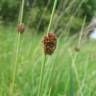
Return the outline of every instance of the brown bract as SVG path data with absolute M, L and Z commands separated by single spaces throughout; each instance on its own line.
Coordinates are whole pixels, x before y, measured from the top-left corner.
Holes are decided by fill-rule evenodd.
M 20 23 L 22 24 L 18 24 L 17 27 L 17 31 L 21 33 L 21 34 L 25 31 L 25 27 L 24 23 Z
M 75 52 L 79 52 L 80 50 L 80 48 L 78 47 L 76 47 L 74 48 Z
M 45 35 L 43 39 L 44 51 L 46 55 L 52 55 L 54 52 L 56 48 L 57 39 L 55 34 L 53 33 L 48 33 L 48 35 L 46 37 Z

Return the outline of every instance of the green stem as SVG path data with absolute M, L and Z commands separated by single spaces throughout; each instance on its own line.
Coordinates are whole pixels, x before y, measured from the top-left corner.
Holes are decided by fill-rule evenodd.
M 13 72 L 12 76 L 12 80 L 10 92 L 10 94 L 9 92 L 10 96 L 13 96 L 14 88 L 15 81 L 17 68 L 17 63 L 19 50 L 20 42 L 20 32 L 17 37 L 17 41 L 16 50 L 16 57 L 14 63 L 15 61 L 14 65 L 13 70 L 12 74 Z
M 43 75 L 45 66 L 46 60 L 46 53 L 44 57 L 44 62 L 43 62 L 41 67 L 40 78 L 38 90 L 38 96 L 42 96 L 42 85 L 43 77 L 44 73 Z
M 48 26 L 47 33 L 50 31 L 51 26 L 54 14 L 57 3 L 58 0 L 55 0 L 54 3 L 51 15 L 50 21 Z
M 75 64 L 76 58 L 77 55 L 75 53 L 74 56 L 72 60 L 72 64 L 70 65 L 69 66 L 70 78 L 70 95 L 68 96 L 74 96 L 74 84 L 73 71 L 73 65 Z
M 20 40 L 20 32 L 18 32 L 17 40 L 16 43 L 17 41 L 16 45 L 17 43 L 16 48 L 16 56 L 14 65 L 13 70 L 12 74 L 13 72 L 12 77 L 12 81 L 9 94 L 11 96 L 13 96 L 14 90 L 15 81 L 16 77 L 17 66 L 18 56 L 19 52 Z M 20 17 L 19 22 L 21 25 L 23 17 L 24 5 L 24 0 L 22 0 L 21 8 L 20 13 Z
M 74 96 L 74 88 L 73 75 L 72 66 L 70 66 L 70 95 L 68 96 Z
M 22 0 L 22 2 L 20 12 L 19 23 L 21 24 L 23 19 L 24 7 L 25 0 Z

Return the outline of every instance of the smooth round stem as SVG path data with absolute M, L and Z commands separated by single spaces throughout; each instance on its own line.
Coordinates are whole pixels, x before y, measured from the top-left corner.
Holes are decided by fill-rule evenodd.
M 40 78 L 38 90 L 38 96 L 41 96 L 42 94 L 41 95 L 42 91 L 42 83 L 44 75 L 44 72 L 46 60 L 46 55 L 45 53 L 44 60 L 41 67 Z
M 12 74 L 13 72 L 12 77 L 12 81 L 9 94 L 11 96 L 13 96 L 14 92 L 14 88 L 16 76 L 17 66 L 18 57 L 19 51 L 20 41 L 20 37 L 21 33 L 19 31 L 18 34 L 16 44 L 16 56 L 13 67 L 13 71 Z M 24 7 L 25 0 L 22 0 L 22 2 L 20 10 L 20 14 L 19 23 L 21 24 L 23 19 L 23 15 Z
M 76 60 L 77 54 L 74 54 L 74 56 L 72 60 L 72 64 L 70 66 L 69 64 L 69 69 L 70 81 L 70 95 L 68 96 L 75 96 L 74 91 L 74 80 L 73 76 L 74 78 L 73 74 L 73 70 Z
M 50 31 L 51 26 L 54 14 L 57 3 L 58 0 L 55 0 L 54 3 L 51 15 L 50 21 L 48 26 L 47 33 Z
M 16 75 L 17 67 L 18 56 L 20 43 L 20 33 L 18 33 L 17 39 L 16 43 L 17 41 L 16 48 L 16 57 L 14 63 L 13 71 L 11 72 L 13 72 L 12 77 L 12 81 L 10 91 L 9 95 L 10 93 L 10 96 L 13 96 L 14 88 Z
M 70 68 L 69 69 L 70 74 L 69 72 L 70 75 L 70 95 L 68 96 L 74 96 L 74 88 L 73 75 L 72 66 L 69 65 Z
M 23 19 L 24 7 L 25 0 L 22 0 L 21 9 L 20 10 L 20 14 L 19 23 L 21 24 Z

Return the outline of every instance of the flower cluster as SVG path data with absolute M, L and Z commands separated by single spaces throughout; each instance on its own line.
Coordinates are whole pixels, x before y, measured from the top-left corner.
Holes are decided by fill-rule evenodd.
M 46 37 L 45 35 L 43 39 L 44 51 L 46 55 L 51 55 L 55 52 L 54 51 L 56 48 L 57 39 L 55 34 L 53 33 L 48 33 L 48 35 Z
M 21 24 L 18 24 L 17 27 L 17 31 L 21 33 L 22 34 L 25 30 L 25 26 L 22 22 Z
M 78 47 L 76 47 L 74 48 L 75 52 L 79 52 L 80 50 L 80 48 Z

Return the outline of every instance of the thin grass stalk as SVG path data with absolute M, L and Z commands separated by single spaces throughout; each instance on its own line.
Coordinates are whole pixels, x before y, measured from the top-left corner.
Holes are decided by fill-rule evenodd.
M 81 30 L 79 39 L 78 43 L 78 47 L 82 46 L 81 45 L 81 42 L 83 34 L 84 28 L 86 21 L 86 17 L 85 15 L 83 22 Z
M 74 85 L 73 76 L 73 72 L 71 66 L 70 69 L 70 96 L 74 96 Z
M 55 54 L 54 59 L 52 59 L 52 61 L 50 63 L 53 66 L 50 66 L 51 68 L 50 71 L 48 71 L 46 73 L 47 76 L 48 76 L 47 81 L 44 82 L 46 83 L 46 86 L 45 86 L 44 96 L 47 93 L 47 90 L 50 90 L 50 88 L 49 88 L 49 83 L 52 88 L 52 85 L 51 82 L 53 77 L 54 77 L 55 67 L 57 66 L 55 65 L 55 61 L 58 55 L 58 53 L 57 54 Z M 59 47 L 57 47 L 57 51 Z M 59 44 L 59 43 L 58 43 Z M 49 60 L 50 61 L 50 60 Z M 52 64 L 51 63 L 52 63 Z M 49 75 L 48 75 L 49 74 Z M 46 79 L 45 80 L 46 80 Z
M 18 33 L 16 43 L 16 56 L 13 68 L 13 71 L 12 74 L 13 72 L 12 77 L 12 81 L 9 95 L 12 96 L 13 96 L 14 92 L 14 88 L 16 76 L 17 66 L 18 56 L 19 52 L 20 40 L 21 33 L 19 31 Z M 19 23 L 21 24 L 23 19 L 23 14 L 24 4 L 24 0 L 22 0 L 21 8 L 20 13 Z
M 39 87 L 37 96 L 42 96 L 42 82 L 43 84 L 42 80 L 43 82 L 43 77 L 44 71 L 46 60 L 46 54 L 45 52 L 44 63 L 42 63 L 41 71 L 40 76 L 40 80 L 39 85 L 38 89 Z M 51 26 L 54 14 L 57 3 L 57 0 L 55 0 L 54 3 L 51 15 L 50 21 L 48 26 L 47 33 L 50 31 Z
M 54 14 L 56 8 L 57 2 L 59 0 L 55 0 L 54 3 L 51 16 L 49 24 L 47 31 L 47 34 L 50 30 L 51 26 Z
M 70 66 L 69 64 L 70 70 L 70 96 L 74 96 L 74 87 L 73 74 L 73 69 L 74 69 L 76 77 L 78 81 L 79 87 L 80 85 L 80 81 L 78 75 L 77 69 L 75 65 L 75 64 L 77 57 L 78 54 L 76 54 L 78 53 L 74 54 L 74 56 L 72 60 L 72 65 Z M 81 40 L 83 32 L 84 24 L 85 26 L 86 17 L 85 17 L 83 22 L 81 30 L 79 39 L 78 43 L 78 47 L 80 47 L 81 43 Z M 82 94 L 80 95 L 82 96 Z
M 78 91 L 80 91 L 77 93 L 81 96 L 84 96 L 84 91 L 86 84 L 87 75 L 88 69 L 89 59 L 89 55 L 85 63 L 85 67 L 84 70 L 85 68 L 84 73 L 84 77 L 82 81 L 81 85 Z
M 22 3 L 20 12 L 19 23 L 21 24 L 23 19 L 24 7 L 25 0 L 22 0 Z
M 51 81 L 53 76 L 54 76 L 54 71 L 55 65 L 55 61 L 57 54 L 54 58 L 55 59 L 50 62 L 51 65 L 52 61 L 53 61 L 53 64 L 52 64 L 50 72 L 48 70 L 46 74 L 48 76 L 47 80 L 48 81 L 45 81 L 46 86 L 45 87 L 44 96 L 46 94 L 48 89 L 49 89 L 49 83 L 51 86 L 52 84 L 50 84 L 50 81 Z M 48 75 L 48 74 L 49 74 L 50 75 Z M 46 80 L 46 79 L 45 78 L 45 80 Z
M 68 96 L 75 96 L 74 93 L 74 82 L 73 78 L 74 80 L 73 75 L 73 68 L 76 60 L 77 54 L 75 54 L 73 60 L 72 58 L 72 63 L 73 64 L 69 65 L 69 69 L 70 81 L 70 95 Z
M 14 63 L 13 71 L 12 78 L 12 82 L 10 91 L 9 95 L 10 93 L 10 96 L 13 96 L 14 88 L 16 75 L 17 65 L 18 55 L 19 51 L 20 39 L 20 32 L 17 37 L 17 41 L 16 52 L 16 57 Z
M 45 66 L 46 60 L 46 53 L 44 56 L 44 60 L 41 67 L 40 78 L 38 90 L 38 95 L 36 96 L 42 96 L 42 84 L 44 73 Z
M 48 95 L 49 96 L 51 96 L 52 86 L 49 90 Z

